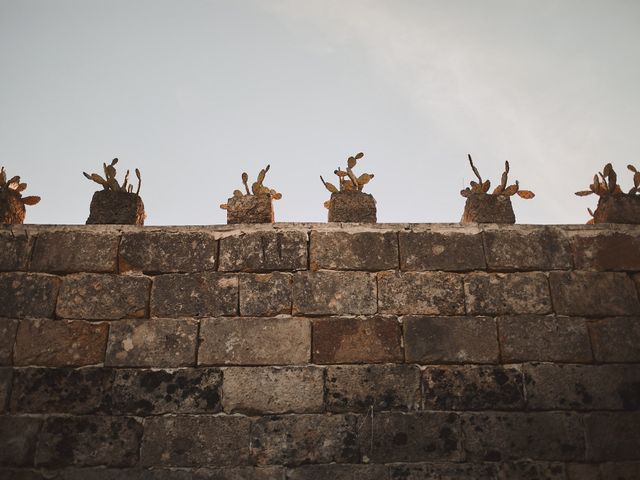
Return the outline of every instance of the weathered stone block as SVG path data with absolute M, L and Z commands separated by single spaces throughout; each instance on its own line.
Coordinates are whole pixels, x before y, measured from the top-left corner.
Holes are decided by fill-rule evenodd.
M 373 314 L 377 312 L 376 289 L 376 282 L 374 274 L 362 272 L 342 272 L 321 271 L 317 272 L 299 272 L 294 275 L 293 292 L 293 314 L 332 315 L 330 314 Z
M 95 191 L 90 206 L 90 215 L 85 224 L 118 224 L 143 225 L 146 216 L 143 202 L 140 196 L 134 193 L 109 191 L 109 190 Z
M 399 232 L 400 248 L 400 269 L 405 270 L 433 270 L 456 271 L 466 271 L 487 269 L 483 249 L 481 233 L 435 232 L 426 232 Z
M 464 287 L 466 298 L 467 313 L 473 315 L 538 314 L 545 314 L 550 313 L 552 308 L 547 278 L 542 272 L 525 273 L 493 274 L 481 273 L 472 273 L 465 276 Z
M 640 314 L 640 304 L 637 291 L 633 281 L 626 273 L 597 272 L 551 272 L 549 277 L 555 313 L 563 315 L 596 316 L 631 315 Z
M 376 411 L 394 410 L 409 411 L 419 409 L 421 404 L 420 379 L 420 369 L 414 365 L 386 365 L 371 365 L 335 366 L 327 368 L 326 385 L 326 402 L 328 411 L 337 412 L 363 412 L 368 413 L 372 407 Z
M 528 408 L 536 410 L 640 410 L 640 368 L 634 365 L 573 365 L 551 364 L 530 364 L 523 366 L 526 384 Z
M 24 317 L 49 318 L 53 316 L 60 283 L 60 278 L 52 275 L 24 273 L 0 273 L 0 317 L 7 317 L 20 318 Z
M 606 463 L 600 464 L 600 469 L 602 477 L 593 480 L 605 480 L 609 479 L 622 480 L 632 480 L 636 479 L 640 470 L 640 462 L 622 462 L 612 463 Z M 575 477 L 575 480 L 584 480 L 579 477 Z M 570 480 L 574 480 L 574 478 L 570 476 Z
M 150 273 L 164 273 L 185 272 L 189 273 L 216 269 L 217 241 L 212 234 L 200 232 L 181 232 L 177 233 L 140 231 L 123 234 L 120 244 L 118 261 L 120 272 L 132 271 Z
M 10 368 L 0 368 L 0 412 L 4 412 L 8 410 L 8 404 L 9 396 L 11 389 L 13 374 L 13 370 Z
M 356 436 L 356 429 L 357 417 L 350 415 L 306 415 L 297 415 L 260 417 L 253 421 L 251 429 L 250 449 L 252 460 L 260 464 L 298 465 L 312 463 L 359 463 L 361 458 Z
M 37 438 L 42 421 L 38 418 L 13 416 L 0 416 L 0 465 L 23 466 L 28 466 L 33 465 L 33 461 L 36 448 Z
M 376 317 L 362 318 L 337 318 L 317 319 L 313 321 L 313 363 L 325 364 L 338 363 L 368 363 L 401 362 L 403 358 L 401 342 L 401 327 L 395 317 Z
M 568 463 L 566 466 L 566 477 L 561 477 L 562 480 L 566 479 L 569 480 L 604 480 L 600 475 L 600 469 L 598 464 L 576 463 Z M 609 476 L 605 478 L 618 478 L 614 476 Z
M 309 362 L 311 346 L 311 330 L 309 320 L 301 318 L 213 318 L 202 319 L 200 327 L 200 344 L 198 352 L 198 365 L 272 365 L 305 364 Z
M 396 232 L 322 232 L 312 231 L 310 239 L 310 269 L 315 270 L 319 269 L 340 270 L 363 270 L 372 271 L 398 268 L 398 238 Z
M 342 222 L 365 223 L 376 223 L 376 201 L 372 195 L 362 192 L 353 191 L 347 192 L 332 193 L 329 202 L 328 222 Z
M 640 224 L 640 196 L 634 195 L 608 195 L 599 197 L 597 209 L 594 212 L 594 221 L 596 224 L 603 223 Z
M 111 369 L 97 368 L 84 368 L 80 369 L 60 368 L 26 368 L 15 370 L 11 401 L 11 411 L 23 413 L 44 413 L 75 414 L 79 415 L 108 412 L 111 389 L 114 373 Z
M 247 465 L 249 458 L 249 439 L 250 421 L 247 417 L 233 416 L 162 416 L 146 418 L 145 423 L 145 434 L 140 455 L 140 461 L 143 466 L 169 465 L 174 466 L 201 466 L 205 465 L 226 466 L 234 466 Z
M 550 361 L 583 363 L 592 361 L 592 355 L 586 323 L 584 319 L 549 316 L 516 316 L 498 318 L 498 325 L 502 359 L 505 362 L 540 361 Z
M 243 224 L 270 223 L 274 223 L 274 214 L 273 203 L 271 195 L 259 194 L 261 195 L 246 195 L 239 197 L 234 196 L 228 199 L 227 204 L 227 224 Z
M 511 202 L 510 197 L 503 195 L 494 195 L 482 193 L 476 193 L 467 197 L 462 218 L 460 223 L 484 223 L 515 224 L 515 217 Z
M 173 274 L 161 275 L 154 278 L 151 293 L 151 313 L 153 317 L 196 317 L 226 315 L 237 315 L 238 295 L 238 278 L 234 275 L 227 275 L 216 273 L 197 273 L 195 274 Z
M 427 479 L 456 480 L 496 480 L 497 470 L 496 466 L 492 464 L 450 463 L 435 462 L 433 463 L 424 463 L 396 464 L 390 466 L 390 480 L 423 480 Z
M 500 229 L 486 228 L 483 233 L 485 253 L 488 267 L 493 270 L 517 271 L 530 270 L 566 270 L 572 268 L 571 252 L 568 241 L 560 229 L 548 227 L 522 229 L 518 228 Z
M 602 462 L 640 460 L 640 412 L 622 412 L 616 413 L 600 412 L 587 415 L 584 420 L 586 433 L 587 451 L 586 455 L 587 461 L 592 461 Z
M 107 346 L 105 364 L 112 366 L 122 366 L 175 367 L 195 365 L 198 325 L 198 321 L 186 319 L 154 319 L 152 320 L 133 320 L 121 321 L 112 323 Z
M 498 461 L 523 459 L 559 461 L 578 461 L 584 459 L 585 451 L 585 441 L 581 418 L 573 414 L 556 412 L 514 413 L 478 413 L 462 415 L 467 459 L 473 461 Z
M 120 417 L 80 416 L 82 417 L 48 417 L 40 433 L 35 459 L 36 465 L 43 467 L 60 467 L 68 465 L 88 466 L 101 465 L 122 467 L 135 465 L 138 461 L 138 453 L 143 430 L 142 425 L 134 418 Z
M 107 320 L 114 319 L 148 317 L 149 303 L 149 294 L 151 286 L 151 279 L 143 276 L 133 276 L 106 274 L 81 273 L 64 276 L 56 308 L 57 317 L 75 319 L 102 319 Z
M 501 366 L 457 365 L 453 366 L 441 366 L 427 367 L 423 372 L 423 382 L 425 409 L 432 410 L 523 410 L 525 404 L 522 372 L 517 367 Z
M 21 231 L 14 230 L 10 227 L 5 227 L 0 224 L 0 271 L 22 271 L 27 269 L 29 259 L 31 254 L 31 250 L 35 237 L 28 235 L 26 231 Z
M 28 268 L 32 271 L 37 271 L 54 273 L 85 272 L 116 272 L 118 251 L 119 235 L 115 233 L 95 233 L 84 231 L 60 231 L 56 232 L 42 232 L 38 234 L 33 250 L 33 255 Z
M 14 319 L 10 319 L 0 318 L 0 365 L 12 365 L 13 351 L 19 321 Z
M 274 316 L 280 314 L 290 314 L 292 310 L 292 292 L 293 276 L 288 273 L 275 272 L 267 274 L 248 274 L 239 276 L 240 314 L 244 316 Z
M 439 272 L 381 272 L 377 274 L 378 280 L 378 301 L 380 313 L 399 314 L 450 315 L 464 314 L 464 299 L 462 275 Z
M 324 379 L 324 370 L 316 367 L 238 367 L 224 369 L 224 410 L 228 413 L 244 413 L 248 415 L 282 413 L 314 413 L 323 411 Z
M 460 461 L 464 458 L 461 443 L 460 417 L 456 413 L 434 412 L 416 412 L 407 414 L 403 413 L 383 413 L 363 418 L 363 425 L 358 432 L 358 436 L 364 455 L 374 463 L 419 462 L 432 460 L 443 461 Z
M 221 238 L 219 246 L 219 271 L 250 271 L 259 272 L 277 270 L 286 271 L 307 269 L 307 248 L 308 234 L 303 231 L 266 231 L 247 233 Z
M 51 479 L 46 477 L 50 475 L 48 475 L 35 470 L 19 468 L 6 468 L 0 467 L 0 478 L 4 479 L 17 480 L 49 480 Z
M 121 469 L 97 467 L 87 468 L 67 468 L 56 472 L 55 480 L 275 480 L 284 478 L 284 468 L 276 466 L 270 467 L 234 467 L 212 468 L 157 468 L 147 469 L 138 467 Z M 41 477 L 16 478 L 15 480 L 51 480 L 51 476 Z
M 589 328 L 593 350 L 596 361 L 601 362 L 640 362 L 640 317 L 620 317 L 603 319 L 589 323 Z
M 146 369 L 115 369 L 115 377 L 111 394 L 113 413 L 143 416 L 172 413 L 216 413 L 222 409 L 221 402 L 222 372 L 218 369 L 214 368 L 183 368 L 170 370 Z
M 24 365 L 43 366 L 74 366 L 93 365 L 104 361 L 105 349 L 109 327 L 108 323 L 93 323 L 81 321 L 41 320 L 22 320 L 18 328 L 14 353 L 14 364 L 20 366 Z
M 614 271 L 640 271 L 640 236 L 636 235 L 630 235 L 625 233 L 596 231 L 589 234 L 581 234 L 573 236 L 573 255 L 576 269 L 581 270 Z
M 466 317 L 416 317 L 403 317 L 404 333 L 405 357 L 407 362 L 426 364 L 451 363 L 498 363 L 499 353 L 496 324 L 495 320 L 490 318 Z
M 297 468 L 287 469 L 286 474 L 286 480 L 324 480 L 328 479 L 337 480 L 387 480 L 388 476 L 387 467 L 383 465 L 349 465 L 330 464 L 326 465 L 303 465 Z
M 498 472 L 497 480 L 543 480 L 566 480 L 565 474 L 566 474 L 565 464 L 557 462 L 536 462 L 524 460 L 510 462 L 505 462 L 497 464 Z M 588 478 L 582 478 L 579 480 L 591 480 Z

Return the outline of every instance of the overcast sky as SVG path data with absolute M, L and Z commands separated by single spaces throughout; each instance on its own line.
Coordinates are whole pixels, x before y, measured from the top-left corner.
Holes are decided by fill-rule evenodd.
M 119 156 L 119 178 L 127 168 L 141 168 L 143 181 L 141 192 L 147 211 L 147 224 L 220 224 L 227 220 L 219 206 L 241 184 L 240 175 L 245 169 L 253 179 L 261 167 L 272 164 L 265 183 L 284 194 L 276 204 L 276 221 L 327 221 L 323 201 L 330 197 L 318 177 L 332 177 L 332 171 L 358 150 L 366 154 L 355 171 L 376 173 L 366 190 L 377 198 L 379 222 L 457 222 L 465 202 L 458 192 L 472 177 L 465 155 L 471 153 L 482 175 L 498 182 L 504 160 L 510 160 L 512 177 L 537 194 L 534 200 L 513 199 L 518 223 L 584 223 L 597 198 L 574 196 L 606 162 L 613 162 L 626 189 L 632 185 L 627 163 L 640 164 L 640 1 L 572 0 L 369 1 L 347 0 L 190 0 L 0 0 L 0 164 L 29 183 L 26 195 L 42 195 L 42 203 L 28 208 L 27 223 L 85 223 L 93 190 L 101 188 L 82 177 L 82 171 L 100 172 L 102 163 Z

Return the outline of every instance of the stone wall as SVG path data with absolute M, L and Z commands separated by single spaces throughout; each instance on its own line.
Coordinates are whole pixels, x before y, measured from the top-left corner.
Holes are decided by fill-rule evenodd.
M 277 224 L 273 226 L 162 227 L 20 226 L 0 230 L 0 478 L 23 479 L 330 479 L 334 480 L 463 479 L 640 479 L 640 226 L 514 226 Z

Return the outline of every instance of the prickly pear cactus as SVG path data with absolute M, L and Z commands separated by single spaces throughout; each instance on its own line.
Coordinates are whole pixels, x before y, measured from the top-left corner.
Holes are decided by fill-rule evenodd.
M 9 224 L 23 224 L 26 213 L 26 205 L 32 206 L 36 204 L 42 199 L 38 196 L 29 196 L 23 197 L 22 193 L 27 187 L 27 183 L 20 183 L 20 176 L 15 176 L 7 180 L 7 176 L 4 167 L 0 167 L 0 223 Z
M 82 172 L 86 178 L 95 182 L 102 186 L 104 190 L 118 192 L 133 193 L 133 185 L 129 184 L 129 177 L 131 171 L 127 170 L 122 185 L 116 180 L 116 171 L 115 166 L 118 162 L 118 158 L 114 158 L 109 165 L 103 162 L 104 177 L 96 173 L 89 174 L 85 172 Z M 135 168 L 135 173 L 138 180 L 138 185 L 135 194 L 139 195 L 141 184 L 141 175 L 139 169 Z
M 250 191 L 248 183 L 248 174 L 244 171 L 241 176 L 242 183 L 246 193 L 244 193 L 240 190 L 233 190 L 233 198 L 239 198 L 247 196 L 252 196 L 265 195 L 274 200 L 278 200 L 282 198 L 282 194 L 273 189 L 266 187 L 263 183 L 267 173 L 270 169 L 270 165 L 268 165 L 263 169 L 261 169 L 257 177 L 256 182 L 253 183 Z M 220 208 L 227 210 L 230 208 L 229 203 L 220 204 Z
M 505 161 L 505 169 L 501 177 L 501 183 L 493 191 L 490 195 L 500 195 L 508 197 L 512 196 L 516 194 L 524 199 L 530 199 L 536 195 L 528 190 L 521 190 L 517 179 L 514 184 L 507 186 L 510 166 L 508 161 Z M 463 189 L 460 193 L 463 197 L 467 198 L 474 194 L 488 194 L 491 183 L 489 180 L 483 181 L 478 170 L 474 164 L 471 156 L 469 153 L 468 158 L 472 170 L 479 182 L 473 181 L 470 182 L 470 187 Z
M 348 192 L 362 192 L 364 186 L 370 182 L 374 178 L 374 174 L 364 173 L 358 176 L 353 172 L 353 168 L 357 165 L 357 161 L 364 157 L 364 153 L 360 152 L 352 156 L 348 157 L 346 170 L 337 169 L 333 172 L 338 178 L 338 185 L 337 187 L 332 183 L 325 181 L 321 175 L 320 178 L 326 189 L 333 194 L 335 193 Z M 329 208 L 330 202 L 325 202 L 325 207 Z

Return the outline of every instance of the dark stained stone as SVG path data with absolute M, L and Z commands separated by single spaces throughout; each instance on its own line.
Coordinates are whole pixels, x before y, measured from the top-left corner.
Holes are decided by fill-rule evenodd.
M 322 232 L 312 231 L 310 239 L 310 269 L 315 270 L 321 269 L 338 270 L 364 270 L 371 271 L 393 269 L 398 269 L 398 238 L 396 232 L 352 232 L 342 231 Z
M 270 223 L 274 223 L 274 215 L 273 202 L 270 195 L 261 194 L 259 195 L 246 195 L 239 197 L 232 197 L 227 200 L 227 224 L 243 224 Z
M 423 372 L 423 381 L 425 408 L 431 410 L 523 410 L 525 404 L 522 372 L 516 367 L 504 366 L 472 365 L 428 366 Z
M 154 278 L 151 293 L 151 316 L 156 317 L 200 317 L 224 315 L 236 315 L 238 306 L 238 279 L 236 275 L 226 275 L 212 272 L 208 273 L 182 274 L 171 274 L 161 275 Z
M 630 461 L 640 461 L 640 412 L 599 412 L 587 415 L 584 420 L 585 424 L 587 447 L 586 459 L 591 462 Z
M 50 480 L 51 478 L 50 474 L 41 473 L 41 472 L 37 470 L 27 469 L 6 468 L 0 467 L 0 478 L 4 479 L 13 480 Z
M 115 378 L 112 393 L 112 408 L 115 413 L 128 415 L 144 416 L 171 413 L 218 413 L 221 409 L 221 400 L 222 374 L 220 370 L 215 368 L 183 368 L 170 370 L 146 369 L 115 369 Z
M 0 413 L 4 412 L 8 410 L 8 404 L 9 396 L 11 389 L 12 380 L 13 374 L 13 370 L 10 368 L 0 368 Z
M 362 318 L 337 318 L 315 319 L 313 323 L 313 350 L 312 354 L 313 362 L 321 364 L 342 363 L 368 363 L 399 362 L 403 360 L 401 341 L 401 326 L 395 317 L 382 317 L 375 316 Z
M 198 272 L 199 271 L 216 270 L 217 241 L 212 234 L 201 232 L 162 232 L 137 231 L 123 234 L 120 244 L 118 260 L 120 272 L 132 271 L 150 273 Z
M 91 367 L 79 369 L 63 368 L 27 368 L 15 370 L 11 402 L 11 412 L 30 413 L 85 414 L 104 413 L 109 411 L 110 393 L 114 375 L 113 371 L 109 369 Z
M 31 236 L 24 230 L 20 231 L 18 228 L 7 227 L 0 224 L 0 271 L 22 271 L 26 270 L 32 246 L 35 240 L 35 236 Z
M 324 370 L 313 366 L 304 367 L 238 367 L 224 368 L 224 410 L 228 413 L 244 413 L 248 415 L 283 413 L 313 413 L 322 412 L 324 407 L 323 398 Z
M 304 364 L 309 363 L 311 346 L 311 331 L 309 319 L 300 318 L 244 318 L 203 318 L 200 325 L 200 342 L 198 352 L 198 365 L 271 365 Z
M 194 365 L 196 360 L 196 351 L 198 324 L 197 320 L 185 319 L 153 319 L 151 320 L 125 320 L 112 323 L 110 330 L 106 354 L 105 364 L 111 366 L 118 366 L 177 367 Z
M 0 465 L 5 466 L 32 466 L 35 452 L 38 433 L 43 420 L 33 417 L 7 416 L 0 416 Z
M 102 272 L 115 273 L 117 269 L 119 234 L 115 233 L 96 233 L 81 230 L 75 231 L 42 232 L 38 233 L 29 267 L 30 271 L 37 271 L 54 273 L 89 272 Z
M 493 270 L 512 271 L 539 270 L 566 270 L 572 267 L 571 253 L 569 243 L 562 230 L 552 227 L 532 227 L 522 228 L 518 227 L 502 228 L 494 228 L 488 227 L 483 230 L 484 246 L 488 267 Z
M 620 317 L 608 318 L 591 322 L 588 325 L 591 337 L 595 359 L 599 362 L 640 362 L 640 316 L 632 317 Z
M 600 475 L 600 465 L 596 464 L 580 463 L 569 463 L 565 465 L 566 475 L 566 480 L 605 480 Z M 619 478 L 612 475 L 605 477 L 606 478 Z M 564 480 L 565 480 L 565 477 L 560 477 Z M 625 480 L 623 476 L 621 480 Z
M 527 405 L 529 409 L 558 410 L 640 410 L 640 367 L 633 365 L 588 365 L 554 364 L 524 364 L 523 369 L 525 376 L 527 395 Z
M 496 480 L 496 466 L 492 464 L 454 463 L 433 462 L 434 463 L 428 463 L 395 464 L 390 466 L 390 480 L 424 480 L 428 479 L 449 480 Z
M 375 411 L 383 411 L 394 410 L 409 411 L 419 409 L 421 404 L 420 381 L 420 370 L 416 365 L 384 364 L 382 365 L 343 365 L 328 367 L 326 378 L 326 402 L 328 411 L 337 412 L 360 412 L 369 413 L 372 407 Z
M 345 272 L 320 271 L 316 272 L 298 272 L 294 275 L 293 292 L 293 314 L 327 315 L 336 314 L 374 314 L 377 310 L 375 274 L 363 272 Z
M 577 461 L 584 459 L 585 451 L 584 433 L 581 418 L 575 414 L 556 412 L 521 413 L 517 412 L 485 412 L 462 414 L 467 459 L 473 461 L 487 461 L 496 462 L 526 458 L 534 460 L 561 461 Z
M 547 278 L 543 273 L 537 272 L 529 273 L 513 273 L 501 274 L 473 273 L 465 275 L 464 288 L 466 299 L 467 313 L 473 315 L 541 314 L 551 313 L 552 308 Z
M 149 303 L 149 294 L 151 286 L 151 278 L 140 276 L 106 274 L 80 273 L 64 276 L 56 309 L 57 316 L 62 318 L 96 320 L 113 320 L 127 318 L 139 318 L 148 317 Z
M 636 287 L 632 279 L 625 273 L 599 272 L 551 272 L 549 277 L 554 308 L 556 314 L 595 317 L 622 315 L 640 315 L 640 304 Z
M 252 460 L 260 465 L 265 464 L 296 465 L 322 463 L 360 463 L 360 451 L 357 443 L 356 432 L 357 417 L 350 415 L 296 415 L 260 417 L 253 421 L 251 429 L 251 440 L 250 447 Z
M 306 231 L 257 231 L 220 238 L 219 249 L 219 271 L 226 271 L 266 272 L 275 270 L 288 271 L 303 270 L 307 269 L 307 249 L 308 235 Z
M 617 232 L 597 231 L 595 232 L 580 232 L 572 237 L 573 245 L 573 254 L 576 269 L 581 270 L 614 271 L 640 271 L 640 236 Z
M 291 273 L 273 272 L 266 274 L 245 274 L 239 276 L 240 315 L 247 316 L 274 316 L 280 314 L 291 314 L 292 308 L 292 288 L 293 278 Z
M 366 192 L 346 192 L 332 193 L 329 202 L 328 222 L 334 222 L 371 223 L 376 223 L 376 202 L 373 196 L 367 193 Z
M 557 462 L 538 462 L 522 460 L 521 461 L 507 462 L 497 464 L 498 472 L 497 480 L 566 480 L 565 473 L 565 464 Z M 582 478 L 579 480 L 591 480 L 587 478 Z
M 326 465 L 303 465 L 299 467 L 287 469 L 286 474 L 286 480 L 324 480 L 328 479 L 337 480 L 388 480 L 388 474 L 386 465 L 349 465 L 330 464 Z
M 145 419 L 145 434 L 140 455 L 140 461 L 143 466 L 204 466 L 208 465 L 223 466 L 239 466 L 248 465 L 250 420 L 246 417 L 234 416 L 160 416 Z
M 465 309 L 462 276 L 454 273 L 434 272 L 381 272 L 377 274 L 378 280 L 378 303 L 380 313 L 397 314 L 452 315 L 464 314 Z
M 0 365 L 12 365 L 13 350 L 19 321 L 14 319 L 10 319 L 0 318 Z
M 605 480 L 609 479 L 622 480 L 634 480 L 638 478 L 638 474 L 640 471 L 640 461 L 636 462 L 616 462 L 614 463 L 610 462 L 601 464 L 600 469 L 602 476 L 596 479 L 598 480 Z M 575 477 L 575 480 L 585 480 L 581 478 Z M 568 480 L 574 480 L 571 476 Z
M 18 328 L 14 353 L 14 364 L 18 366 L 74 366 L 93 365 L 104 361 L 105 348 L 109 329 L 109 325 L 103 322 L 99 323 L 71 320 L 22 320 Z
M 146 216 L 143 202 L 140 196 L 134 193 L 122 192 L 118 192 L 107 190 L 95 191 L 90 206 L 90 215 L 85 224 L 116 224 L 143 225 Z
M 53 317 L 61 278 L 52 275 L 25 273 L 0 273 L 0 317 L 19 318 L 25 317 L 40 318 L 48 318 Z
M 37 466 L 54 468 L 69 465 L 85 466 L 102 465 L 123 467 L 135 465 L 138 461 L 138 452 L 143 430 L 141 423 L 132 418 L 124 417 L 112 417 L 83 416 L 79 417 L 48 417 L 40 433 L 35 460 Z
M 466 200 L 461 223 L 486 223 L 509 224 L 515 223 L 515 217 L 511 203 L 510 197 L 503 195 L 495 195 L 481 193 L 477 194 L 471 194 Z
M 66 469 L 58 472 L 54 480 L 270 480 L 281 479 L 284 475 L 282 467 L 275 466 L 271 467 L 237 467 L 215 468 L 161 468 L 145 469 L 141 467 L 121 469 L 99 467 L 75 469 Z
M 460 423 L 460 418 L 456 413 L 434 412 L 414 412 L 412 413 L 382 413 L 362 418 L 362 425 L 359 430 L 358 437 L 364 455 L 373 463 L 418 462 L 433 460 L 442 461 L 460 461 L 464 458 L 462 449 Z
M 497 363 L 499 356 L 496 322 L 493 318 L 473 317 L 432 317 L 413 316 L 403 317 L 404 333 L 405 358 L 407 362 L 425 364 L 452 363 Z
M 498 318 L 498 326 L 502 359 L 505 362 L 538 361 L 550 361 L 583 363 L 592 361 L 592 354 L 586 322 L 583 318 L 574 318 L 550 316 L 525 316 L 502 317 Z
M 433 270 L 456 271 L 469 271 L 486 269 L 481 233 L 437 232 L 426 231 L 428 232 L 399 232 L 400 248 L 400 266 L 402 270 Z

